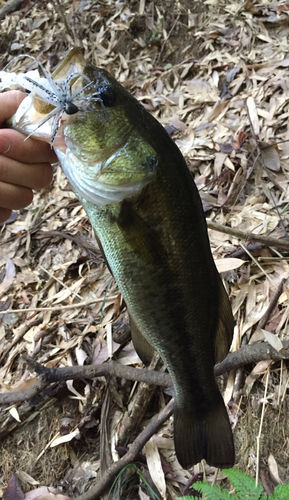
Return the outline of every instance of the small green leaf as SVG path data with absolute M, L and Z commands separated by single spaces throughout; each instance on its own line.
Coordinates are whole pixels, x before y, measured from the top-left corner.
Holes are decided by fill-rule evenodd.
M 234 487 L 237 495 L 241 499 L 256 500 L 260 500 L 261 495 L 263 490 L 262 484 L 260 482 L 256 487 L 255 481 L 253 478 L 247 475 L 243 472 L 236 469 L 227 469 L 223 470 Z
M 176 500 L 200 500 L 199 498 L 192 496 L 182 496 L 184 497 L 180 497 Z
M 199 482 L 199 481 L 193 484 L 193 488 L 200 492 L 204 495 L 206 496 L 207 500 L 231 500 L 232 498 L 236 498 L 236 497 L 230 494 L 228 490 L 224 489 L 223 489 L 218 485 L 206 482 Z
M 283 485 L 278 485 L 275 489 L 273 494 L 269 496 L 269 500 L 288 500 L 289 498 L 289 485 L 287 484 L 281 484 Z

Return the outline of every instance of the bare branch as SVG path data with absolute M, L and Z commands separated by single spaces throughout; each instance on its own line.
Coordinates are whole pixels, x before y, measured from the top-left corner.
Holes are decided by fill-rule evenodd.
M 145 369 L 139 369 L 122 365 L 112 360 L 98 366 L 92 365 L 49 369 L 35 362 L 29 358 L 25 358 L 27 362 L 37 373 L 41 375 L 44 381 L 38 382 L 31 388 L 24 391 L 10 393 L 0 394 L 0 404 L 10 404 L 21 401 L 30 399 L 33 397 L 49 384 L 53 382 L 63 381 L 72 379 L 76 380 L 85 378 L 89 379 L 102 376 L 114 376 L 127 379 L 161 386 L 162 387 L 172 387 L 172 381 L 170 375 L 166 373 L 162 373 Z M 252 345 L 243 346 L 235 352 L 229 354 L 222 362 L 215 366 L 215 375 L 219 376 L 231 370 L 246 365 L 269 359 L 276 361 L 283 359 L 289 359 L 289 341 L 283 341 L 283 349 L 278 352 L 268 343 L 259 343 Z M 37 384 L 38 390 L 36 390 L 36 384 Z
M 238 229 L 227 226 L 222 225 L 207 219 L 207 224 L 208 228 L 216 231 L 225 233 L 246 241 L 252 241 L 259 242 L 267 246 L 271 246 L 277 248 L 289 251 L 289 241 L 282 239 L 258 235 L 253 233 L 247 233 Z
M 119 460 L 112 465 L 106 472 L 100 480 L 95 486 L 90 488 L 87 492 L 75 498 L 75 500 L 98 500 L 103 493 L 109 488 L 117 476 L 125 466 L 134 461 L 146 443 L 161 427 L 166 420 L 172 415 L 174 406 L 174 400 L 172 399 L 161 412 L 160 412 L 152 419 L 150 423 L 138 436 L 130 446 L 129 451 Z

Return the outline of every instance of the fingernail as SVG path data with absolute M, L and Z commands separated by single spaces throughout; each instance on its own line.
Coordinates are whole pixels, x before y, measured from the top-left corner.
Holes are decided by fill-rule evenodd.
M 5 137 L 1 137 L 1 134 L 0 136 L 0 154 L 4 154 L 3 155 L 8 153 L 11 147 L 10 141 Z

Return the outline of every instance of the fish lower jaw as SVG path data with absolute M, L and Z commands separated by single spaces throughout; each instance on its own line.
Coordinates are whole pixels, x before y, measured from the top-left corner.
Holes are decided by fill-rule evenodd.
M 125 184 L 115 185 L 104 183 L 84 176 L 79 167 L 73 166 L 71 158 L 67 162 L 67 152 L 54 148 L 65 175 L 73 187 L 76 194 L 85 200 L 99 206 L 105 206 L 110 204 L 117 203 L 136 194 L 152 180 L 149 177 L 142 180 Z

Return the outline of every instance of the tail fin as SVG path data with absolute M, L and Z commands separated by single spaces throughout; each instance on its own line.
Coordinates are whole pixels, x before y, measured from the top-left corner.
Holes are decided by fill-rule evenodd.
M 174 434 L 176 455 L 181 466 L 185 469 L 187 469 L 198 463 L 204 458 L 209 465 L 220 468 L 228 468 L 233 467 L 235 460 L 235 456 L 233 438 L 230 423 L 226 409 L 220 394 L 220 400 L 211 412 L 203 419 L 196 419 L 196 413 L 189 413 L 185 410 L 176 406 L 174 416 Z

